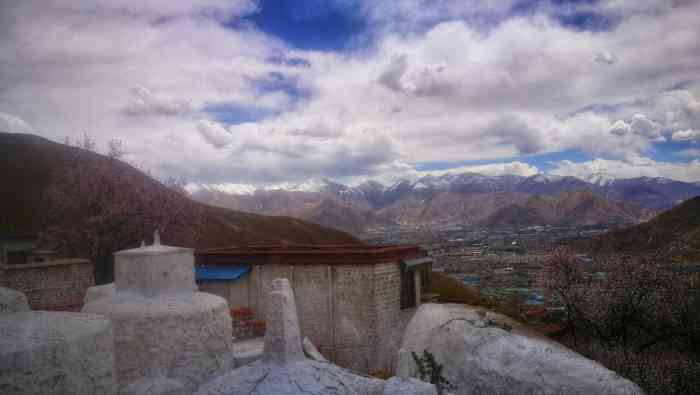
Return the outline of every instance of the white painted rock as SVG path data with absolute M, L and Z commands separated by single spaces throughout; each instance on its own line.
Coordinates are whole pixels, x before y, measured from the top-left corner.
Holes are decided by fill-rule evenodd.
M 115 296 L 116 292 L 115 283 L 110 283 L 88 288 L 84 300 L 84 305 L 95 301 L 99 299 L 107 298 Z
M 29 307 L 27 299 L 25 294 L 10 288 L 0 287 L 0 313 L 7 313 L 24 311 L 28 311 Z
M 33 394 L 89 395 L 116 394 L 116 385 L 112 327 L 109 320 L 104 317 L 90 314 L 28 311 L 26 312 L 0 314 L 0 394 L 26 395 Z
M 119 395 L 185 395 L 184 387 L 179 382 L 162 377 L 157 377 L 153 378 L 147 377 L 149 378 L 143 378 L 132 383 L 120 391 Z
M 426 350 L 432 353 L 438 362 L 444 366 L 443 375 L 457 387 L 455 394 L 598 394 L 602 395 L 625 394 L 643 394 L 638 386 L 594 361 L 588 359 L 553 341 L 529 331 L 516 322 L 504 316 L 490 312 L 480 316 L 476 308 L 455 304 L 423 304 L 411 320 L 404 335 L 402 348 L 409 352 L 421 353 Z
M 383 395 L 403 395 L 407 394 L 422 395 L 437 395 L 437 391 L 435 386 L 429 383 L 427 383 L 415 378 L 407 378 L 393 377 L 386 381 L 384 389 Z

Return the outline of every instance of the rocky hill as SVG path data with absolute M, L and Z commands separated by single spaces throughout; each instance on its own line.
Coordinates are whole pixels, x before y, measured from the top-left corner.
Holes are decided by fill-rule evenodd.
M 111 253 L 116 250 L 136 246 L 143 239 L 148 240 L 154 229 L 160 228 L 165 243 L 200 248 L 230 245 L 263 244 L 327 244 L 360 243 L 349 234 L 290 217 L 257 215 L 203 204 L 171 189 L 124 162 L 75 147 L 55 143 L 34 135 L 0 133 L 0 182 L 3 186 L 3 192 L 0 196 L 0 232 L 5 233 L 41 233 L 43 242 L 67 255 L 88 257 L 97 260 L 97 282 L 108 281 L 111 276 Z
M 543 224 L 569 226 L 583 226 L 601 224 L 617 224 L 634 223 L 650 215 L 651 211 L 643 209 L 635 204 L 607 199 L 588 191 L 578 191 L 574 192 L 564 192 L 557 196 L 537 195 L 522 202 L 511 204 L 495 212 L 479 223 L 484 226 L 491 228 L 504 228 L 539 225 Z
M 631 254 L 654 254 L 669 257 L 676 261 L 700 263 L 700 196 L 690 199 L 642 224 L 606 233 L 593 239 L 588 246 L 592 251 L 601 252 L 611 252 Z

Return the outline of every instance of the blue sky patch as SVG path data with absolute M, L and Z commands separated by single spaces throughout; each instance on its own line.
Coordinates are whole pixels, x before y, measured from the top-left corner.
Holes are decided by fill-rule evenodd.
M 249 122 L 255 122 L 271 116 L 278 115 L 280 111 L 272 108 L 251 106 L 235 103 L 211 103 L 204 106 L 203 111 L 211 115 L 215 121 L 228 125 L 239 124 Z
M 344 49 L 354 44 L 355 40 L 367 31 L 368 26 L 361 9 L 361 5 L 357 1 L 301 0 L 288 1 L 272 0 L 262 0 L 258 3 L 261 10 L 245 18 L 264 32 L 277 37 L 297 48 L 307 50 L 339 50 Z

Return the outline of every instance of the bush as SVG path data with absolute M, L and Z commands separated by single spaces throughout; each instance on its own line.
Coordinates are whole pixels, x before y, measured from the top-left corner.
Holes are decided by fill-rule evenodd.
M 453 391 L 457 388 L 447 380 L 442 374 L 443 365 L 437 363 L 433 354 L 424 349 L 422 356 L 418 356 L 415 352 L 412 352 L 412 356 L 417 366 L 419 378 L 424 381 L 429 382 L 435 385 L 437 390 L 438 395 L 442 395 L 446 391 Z

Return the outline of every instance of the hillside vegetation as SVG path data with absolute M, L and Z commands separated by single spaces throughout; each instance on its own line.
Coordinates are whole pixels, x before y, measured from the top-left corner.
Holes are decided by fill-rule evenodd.
M 599 252 L 612 252 L 630 254 L 656 254 L 672 258 L 674 260 L 684 262 L 700 262 L 700 195 L 688 200 L 669 210 L 660 214 L 647 222 L 626 228 L 610 232 L 595 238 L 591 242 L 589 247 L 593 250 Z

